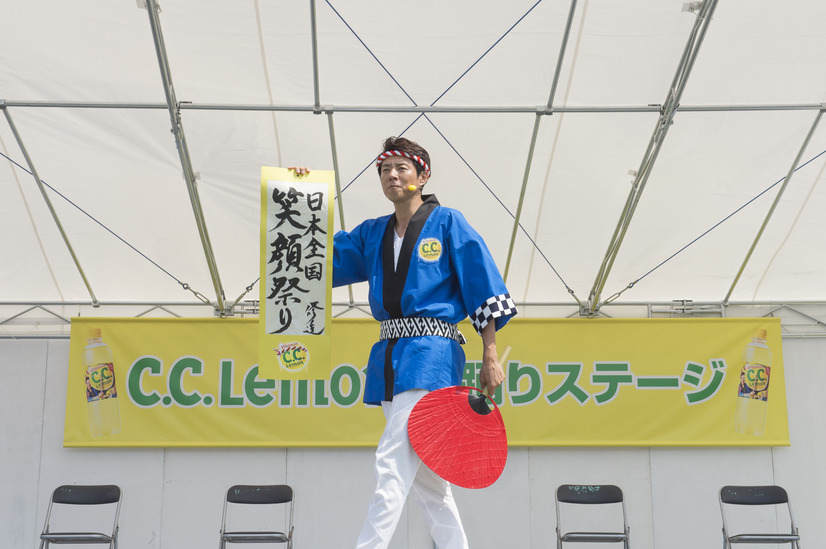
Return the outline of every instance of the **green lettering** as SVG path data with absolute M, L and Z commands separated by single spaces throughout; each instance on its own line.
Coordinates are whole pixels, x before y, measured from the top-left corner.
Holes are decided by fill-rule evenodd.
M 314 380 L 314 398 L 313 403 L 314 407 L 329 407 L 329 400 L 326 388 L 326 380 Z
M 470 387 L 478 387 L 478 372 L 481 368 L 482 362 L 466 361 L 462 377 L 462 385 Z
M 341 407 L 351 407 L 357 402 L 361 394 L 362 388 L 361 378 L 358 371 L 351 365 L 345 364 L 339 366 L 331 372 L 330 383 L 330 393 L 335 404 Z M 349 385 L 349 391 L 345 395 L 344 388 L 345 384 Z
M 156 390 L 149 393 L 143 391 L 141 382 L 144 371 L 149 370 L 149 375 L 157 376 L 162 375 L 162 362 L 157 357 L 151 356 L 144 356 L 135 361 L 130 367 L 127 376 L 127 391 L 131 401 L 137 406 L 144 408 L 152 407 L 159 403 L 161 399 L 160 395 Z
M 201 400 L 201 396 L 196 390 L 190 393 L 186 393 L 183 388 L 183 377 L 186 371 L 190 370 L 193 375 L 203 375 L 203 363 L 198 357 L 184 357 L 177 360 L 173 365 L 170 371 L 168 382 L 169 393 L 173 400 L 179 405 L 183 407 L 191 407 L 197 405 Z
M 309 380 L 298 380 L 297 384 L 296 407 L 305 407 L 309 406 Z
M 282 407 L 289 407 L 291 400 L 291 380 L 281 380 L 280 396 L 280 400 L 279 405 Z
M 510 402 L 514 406 L 530 404 L 539 398 L 542 390 L 542 381 L 539 369 L 534 366 L 529 364 L 521 365 L 517 360 L 508 364 L 507 369 L 507 383 Z M 520 392 L 520 381 L 527 377 L 528 385 L 526 390 Z
M 220 377 L 220 407 L 244 407 L 244 400 L 243 396 L 234 396 L 232 393 L 234 369 L 234 360 L 221 360 Z
M 276 387 L 276 381 L 271 379 L 258 379 L 258 364 L 249 369 L 245 376 L 244 385 L 244 393 L 247 399 L 254 407 L 265 407 L 272 403 L 274 398 L 270 391 L 260 395 L 257 390 L 268 390 L 273 391 Z
M 480 361 L 466 361 L 462 376 L 461 384 L 468 387 L 482 389 L 480 379 L 480 374 L 483 363 Z M 501 384 L 490 398 L 498 405 L 501 406 L 503 401 L 503 388 Z

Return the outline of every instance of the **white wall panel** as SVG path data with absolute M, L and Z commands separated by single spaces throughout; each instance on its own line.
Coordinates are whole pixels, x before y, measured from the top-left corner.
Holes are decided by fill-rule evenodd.
M 39 461 L 43 416 L 43 406 L 46 370 L 43 366 L 47 360 L 48 343 L 44 341 L 0 341 L 0 365 L 3 371 L 3 381 L 0 385 L 0 483 L 2 494 L 0 501 L 0 528 L 8 545 L 14 547 L 29 546 L 28 540 L 34 540 L 36 530 L 43 526 L 34 523 L 37 504 L 37 489 L 40 471 Z
M 722 544 L 721 533 L 722 525 L 718 500 L 718 491 L 725 484 L 773 484 L 771 448 L 653 448 L 651 452 L 652 486 L 651 498 L 655 502 L 653 519 L 655 546 L 676 549 L 692 549 L 698 547 L 714 547 Z
M 375 484 L 373 461 L 375 449 L 360 448 L 356 449 L 289 449 L 288 468 L 288 482 L 296 489 L 296 545 L 304 547 L 332 547 L 346 540 L 356 540 L 366 513 L 367 506 Z M 405 515 L 397 528 L 403 533 L 408 527 Z M 393 543 L 392 548 L 407 548 L 406 544 Z
M 791 446 L 773 449 L 774 482 L 785 487 L 788 492 L 803 540 L 807 540 L 806 545 L 819 545 L 826 537 L 826 523 L 823 516 L 826 511 L 826 470 L 823 456 L 826 449 L 826 402 L 819 388 L 826 386 L 826 364 L 823 339 L 803 339 L 783 342 L 783 349 Z
M 525 474 L 529 466 L 530 454 L 528 448 L 509 448 L 507 465 L 499 480 L 489 488 L 476 490 L 453 488 L 468 538 L 471 547 L 531 547 L 530 514 L 530 500 L 526 495 L 530 493 L 531 487 L 529 477 Z
M 237 484 L 283 484 L 286 479 L 286 449 L 186 449 L 174 448 L 165 450 L 163 484 L 163 507 L 161 547 L 210 547 L 217 545 L 224 498 L 228 487 Z

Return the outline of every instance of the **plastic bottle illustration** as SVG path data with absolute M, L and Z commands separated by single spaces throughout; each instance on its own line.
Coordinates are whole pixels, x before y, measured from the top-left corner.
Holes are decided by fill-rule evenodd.
M 113 362 L 113 355 L 109 346 L 102 342 L 101 329 L 92 329 L 89 334 L 87 346 L 83 349 L 83 362 L 85 366 L 85 386 L 90 432 L 95 437 L 115 434 L 120 431 L 120 420 L 117 387 Z
M 745 347 L 743 353 L 743 367 L 740 373 L 734 424 L 737 432 L 759 436 L 765 432 L 768 395 L 771 368 L 772 354 L 766 342 L 767 330 L 758 330 L 752 339 Z

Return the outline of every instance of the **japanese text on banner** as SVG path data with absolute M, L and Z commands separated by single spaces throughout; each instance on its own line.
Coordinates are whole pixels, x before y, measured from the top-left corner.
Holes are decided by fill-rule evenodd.
M 329 339 L 332 244 L 332 212 L 331 205 L 333 173 L 320 171 L 300 178 L 287 169 L 263 167 L 262 172 L 260 318 L 259 356 L 262 376 L 272 378 L 307 379 L 329 370 Z

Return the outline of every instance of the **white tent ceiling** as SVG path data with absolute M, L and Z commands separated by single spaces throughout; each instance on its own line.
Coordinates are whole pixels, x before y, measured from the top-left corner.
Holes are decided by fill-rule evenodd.
M 430 188 L 444 205 L 460 208 L 485 238 L 518 303 L 569 303 L 584 313 L 597 313 L 606 302 L 817 302 L 826 300 L 826 255 L 821 244 L 826 227 L 826 125 L 820 121 L 826 99 L 826 1 L 814 0 L 685 3 L 680 0 L 614 0 L 478 2 L 329 0 L 233 2 L 166 0 L 157 11 L 126 0 L 4 2 L 0 22 L 0 189 L 4 215 L 0 219 L 0 320 L 29 315 L 30 307 L 68 317 L 91 305 L 176 306 L 204 301 L 228 314 L 236 300 L 256 299 L 258 270 L 258 197 L 261 166 L 303 164 L 339 172 L 345 228 L 389 211 L 372 165 L 382 138 L 403 133 L 427 147 L 434 162 Z M 182 160 L 171 128 L 170 101 L 187 145 Z M 209 243 L 204 247 L 195 212 L 200 209 Z M 192 165 L 197 209 L 184 175 Z M 348 289 L 339 289 L 333 300 L 349 302 Z M 364 288 L 353 288 L 355 302 L 364 301 Z M 46 201 L 31 171 L 44 183 Z

